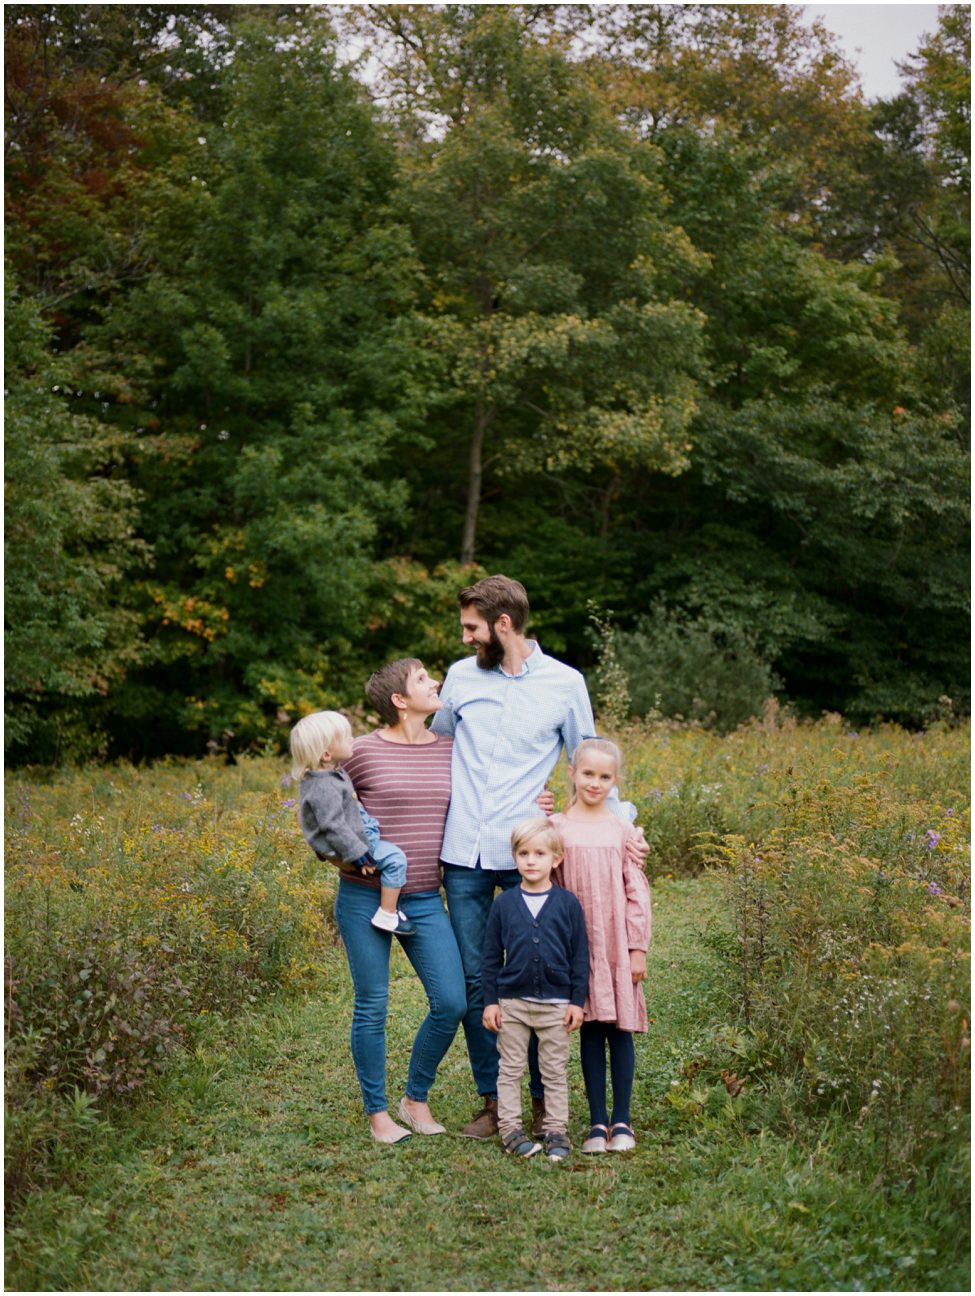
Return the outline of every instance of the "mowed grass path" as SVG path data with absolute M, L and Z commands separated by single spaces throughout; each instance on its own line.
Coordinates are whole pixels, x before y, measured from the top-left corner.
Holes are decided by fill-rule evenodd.
M 694 1118 L 667 1101 L 674 1079 L 682 1077 L 710 1014 L 724 1021 L 721 974 L 698 936 L 718 902 L 713 881 L 703 878 L 658 885 L 648 998 L 654 1023 L 638 1044 L 634 1120 L 640 1148 L 630 1157 L 574 1158 L 567 1166 L 503 1158 L 498 1146 L 450 1136 L 419 1138 L 391 1150 L 370 1141 L 347 1046 L 352 994 L 339 950 L 328 989 L 319 997 L 278 1003 L 229 1028 L 219 1029 L 147 1099 L 82 1198 L 63 1192 L 37 1195 L 27 1208 L 47 1243 L 42 1254 L 8 1248 L 8 1288 L 58 1290 L 728 1290 L 967 1290 L 966 1256 L 941 1257 L 930 1244 L 931 1222 L 911 1200 L 880 1202 L 825 1138 L 769 1133 L 748 1119 L 748 1095 Z M 424 1001 L 409 966 L 400 953 L 394 957 L 389 1056 L 390 1100 L 395 1105 Z M 474 1107 L 464 1044 L 458 1038 L 445 1062 L 432 1104 L 449 1129 L 459 1129 Z M 587 1113 L 576 1060 L 571 1073 L 573 1140 L 580 1143 Z

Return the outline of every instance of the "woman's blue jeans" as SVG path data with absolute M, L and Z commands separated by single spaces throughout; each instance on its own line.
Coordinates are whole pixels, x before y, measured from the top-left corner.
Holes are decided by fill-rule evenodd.
M 351 1049 L 366 1112 L 372 1114 L 387 1110 L 386 1083 L 386 1021 L 389 992 L 389 964 L 392 935 L 371 925 L 377 904 L 376 890 L 341 878 L 334 911 L 346 950 L 354 988 Z M 413 1044 L 405 1092 L 410 1099 L 426 1101 L 438 1067 L 449 1048 L 466 1008 L 463 968 L 452 928 L 439 892 L 424 892 L 400 895 L 399 907 L 417 927 L 414 935 L 398 939 L 422 983 L 429 1002 L 429 1012 L 420 1027 Z

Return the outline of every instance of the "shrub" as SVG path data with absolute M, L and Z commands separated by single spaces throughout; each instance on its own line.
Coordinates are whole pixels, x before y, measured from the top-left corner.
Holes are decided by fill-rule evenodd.
M 761 712 L 766 700 L 780 684 L 743 630 L 735 626 L 713 627 L 702 621 L 683 621 L 661 610 L 649 617 L 641 618 L 634 631 L 616 633 L 616 655 L 628 681 L 632 714 L 642 718 L 656 709 L 668 716 L 699 722 L 726 732 Z
M 100 917 L 86 912 L 83 919 L 66 932 L 48 929 L 34 942 L 17 941 L 9 993 L 9 1008 L 28 1029 L 37 1033 L 39 1043 L 29 1075 L 63 1093 L 76 1086 L 95 1096 L 123 1094 L 144 1084 L 151 1073 L 159 1069 L 184 1032 L 193 997 L 172 963 L 172 946 L 156 952 L 130 943 L 114 929 L 111 911 Z
M 901 823 L 900 809 L 886 788 L 865 779 L 854 791 L 823 786 L 798 793 L 784 823 L 755 842 L 731 835 L 718 845 L 714 858 L 724 866 L 726 906 L 734 924 L 731 939 L 720 944 L 731 966 L 741 1022 L 756 1044 L 753 1062 L 761 1056 L 760 1075 L 787 1081 L 795 1098 L 808 1112 L 836 1111 L 877 1134 L 884 1176 L 912 1174 L 945 1139 L 954 1147 L 967 1102 L 970 1078 L 968 1017 L 969 965 L 968 881 L 962 816 L 928 807 L 915 832 L 889 834 L 880 819 L 883 806 L 892 825 Z
M 56 1144 L 62 1106 L 75 1092 L 105 1102 L 121 1099 L 162 1070 L 202 1014 L 231 1014 L 271 990 L 300 985 L 320 973 L 335 937 L 326 904 L 335 886 L 329 870 L 308 852 L 295 822 L 293 797 L 274 789 L 282 772 L 275 762 L 263 761 L 233 771 L 212 765 L 158 767 L 147 772 L 115 768 L 93 789 L 90 775 L 60 774 L 50 783 L 17 781 L 8 795 L 6 882 L 7 980 L 6 1006 L 11 1083 L 9 1090 L 12 1192 L 47 1173 L 42 1163 Z M 222 777 L 219 797 L 204 789 L 218 769 Z M 242 786 L 252 778 L 256 766 L 264 789 L 253 792 Z
M 666 1099 L 672 1118 L 707 1124 L 720 1118 L 757 1131 L 774 1124 L 794 1132 L 811 1128 L 858 1160 L 867 1179 L 885 1187 L 936 1176 L 958 1210 L 966 1207 L 969 1079 L 970 882 L 968 844 L 969 727 L 942 717 L 925 732 L 908 732 L 892 724 L 857 733 L 836 714 L 800 724 L 771 703 L 759 717 L 724 737 L 698 727 L 658 721 L 620 731 L 626 757 L 622 793 L 635 802 L 652 848 L 647 867 L 652 877 L 692 873 L 711 863 L 722 891 L 716 917 L 701 938 L 723 962 L 711 999 L 691 1033 Z
M 827 815 L 837 827 L 867 814 L 868 802 L 862 791 L 870 783 L 878 792 L 869 802 L 871 841 L 924 869 L 931 869 L 933 859 L 923 844 L 929 814 L 943 815 L 944 848 L 934 853 L 934 864 L 946 857 L 947 846 L 964 829 L 969 777 L 969 727 L 934 728 L 925 733 L 912 733 L 890 724 L 859 735 L 833 713 L 816 722 L 798 722 L 770 700 L 761 715 L 724 737 L 698 726 L 659 720 L 647 725 L 629 725 L 616 732 L 626 755 L 622 793 L 636 804 L 652 850 L 647 866 L 651 877 L 699 872 L 715 841 L 730 833 L 755 841 L 784 822 L 800 800 L 809 815 Z
M 78 1155 L 105 1127 L 95 1098 L 76 1087 L 72 1091 L 58 1092 L 49 1084 L 35 1079 L 42 1042 L 36 1031 L 28 1030 L 8 1038 L 4 1060 L 5 1118 L 4 1123 L 4 1183 L 8 1199 L 16 1200 L 28 1192 L 56 1181 L 69 1181 L 79 1163 Z

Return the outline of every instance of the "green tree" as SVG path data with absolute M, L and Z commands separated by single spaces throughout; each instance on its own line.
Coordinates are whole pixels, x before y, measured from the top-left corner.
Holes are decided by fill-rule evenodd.
M 84 322 L 95 316 L 108 295 L 144 278 L 149 266 L 146 241 L 151 211 L 161 197 L 155 186 L 162 177 L 161 163 L 167 154 L 186 146 L 179 136 L 179 114 L 165 109 L 150 79 L 163 58 L 159 42 L 169 12 L 155 6 L 73 5 L 5 5 L 5 45 L 5 140 L 7 249 L 25 290 L 35 295 L 46 313 L 56 312 L 61 347 L 75 345 Z
M 122 604 L 120 592 L 146 562 L 146 546 L 135 536 L 138 496 L 119 471 L 125 440 L 111 428 L 78 411 L 71 364 L 51 355 L 50 332 L 33 301 L 17 288 L 13 269 L 7 266 L 5 300 L 5 748 L 12 758 L 40 762 L 88 756 L 101 750 L 107 738 L 93 725 L 90 701 L 104 696 L 139 660 L 143 652 L 137 617 Z
M 459 560 L 470 563 L 477 552 L 482 502 L 506 492 L 512 478 L 539 479 L 575 468 L 617 480 L 638 463 L 677 473 L 687 464 L 689 421 L 694 409 L 701 318 L 679 294 L 695 255 L 681 234 L 663 220 L 656 151 L 623 132 L 567 57 L 566 44 L 535 6 L 448 6 L 436 9 L 426 6 L 368 6 L 366 32 L 378 38 L 385 74 L 379 88 L 402 144 L 403 199 L 428 282 L 428 344 L 444 368 L 432 430 L 447 462 L 436 482 L 442 494 L 463 499 Z M 436 509 L 436 530 L 442 533 L 444 511 Z M 418 485 L 426 472 L 423 464 L 415 469 Z M 465 462 L 463 478 L 451 468 Z
M 715 379 L 694 423 L 692 469 L 677 482 L 635 482 L 623 516 L 635 527 L 631 551 L 643 576 L 637 587 L 637 607 L 661 602 L 684 625 L 746 637 L 783 680 L 787 693 L 809 707 L 843 707 L 868 718 L 884 713 L 917 723 L 941 692 L 963 699 L 967 690 L 962 639 L 967 618 L 967 462 L 950 396 L 936 400 L 898 323 L 896 304 L 882 295 L 886 265 L 842 265 L 809 247 L 776 222 L 774 176 L 755 180 L 752 161 L 735 140 L 674 131 L 664 144 L 673 215 L 710 259 L 693 296 L 708 316 L 707 335 Z M 648 519 L 640 536 L 635 518 Z
M 853 66 L 843 55 L 822 21 L 804 24 L 799 6 L 759 4 L 634 4 L 580 7 L 576 24 L 588 55 L 587 65 L 618 111 L 642 137 L 662 141 L 671 131 L 690 131 L 706 136 L 717 132 L 734 138 L 754 158 L 755 174 L 774 172 L 779 215 L 792 231 L 798 225 L 828 244 L 831 240 L 835 191 L 856 179 L 860 151 L 867 139 L 867 112 Z
M 99 750 L 106 742 L 100 704 L 146 654 L 130 595 L 133 579 L 147 563 L 150 550 L 138 533 L 138 494 L 130 479 L 132 358 L 106 354 L 92 345 L 86 333 L 111 307 L 111 300 L 148 273 L 146 234 L 151 210 L 163 200 L 167 184 L 157 164 L 178 132 L 177 115 L 164 109 L 140 75 L 140 52 L 150 49 L 149 23 L 117 6 L 10 6 L 5 7 L 6 179 L 6 242 L 8 270 L 6 449 L 7 542 L 6 587 L 8 747 L 14 759 L 48 759 Z
M 930 178 L 907 206 L 902 238 L 919 249 L 926 266 L 921 282 L 929 306 L 918 334 L 921 354 L 933 391 L 949 389 L 965 423 L 970 417 L 971 83 L 970 6 L 954 5 L 942 9 L 936 34 L 926 39 L 907 65 L 907 101 L 915 107 L 920 124 L 919 138 L 912 142 L 914 155 L 921 153 Z
M 454 654 L 457 586 L 499 566 L 527 582 L 545 645 L 585 665 L 589 599 L 612 609 L 643 683 L 667 679 L 678 702 L 732 722 L 775 677 L 797 704 L 920 721 L 940 692 L 963 698 L 967 617 L 969 10 L 950 5 L 905 71 L 905 94 L 868 106 L 826 30 L 804 28 L 791 6 L 304 6 L 6 5 L 8 331 L 8 743 L 15 759 L 112 744 L 131 753 L 184 749 L 233 730 L 239 742 L 278 734 L 297 710 L 360 700 L 360 679 L 383 655 L 420 651 L 439 667 Z M 350 49 L 378 55 L 379 78 L 339 65 Z M 332 23 L 353 28 L 356 41 L 336 42 Z
M 146 494 L 145 527 L 156 548 L 157 576 L 144 591 L 156 664 L 119 701 L 131 726 L 177 693 L 179 726 L 216 735 L 229 728 L 243 741 L 265 731 L 280 710 L 291 713 L 345 697 L 348 664 L 361 662 L 377 521 L 400 514 L 406 499 L 386 461 L 423 411 L 422 384 L 415 379 L 408 317 L 415 273 L 408 237 L 387 211 L 395 161 L 354 81 L 337 67 L 332 33 L 318 13 L 300 20 L 275 12 L 245 15 L 234 29 L 233 56 L 223 72 L 225 116 L 205 129 L 182 200 L 159 213 L 153 232 L 155 269 L 146 283 L 132 290 L 104 336 L 147 354 L 151 368 L 139 414 L 143 428 L 138 481 Z

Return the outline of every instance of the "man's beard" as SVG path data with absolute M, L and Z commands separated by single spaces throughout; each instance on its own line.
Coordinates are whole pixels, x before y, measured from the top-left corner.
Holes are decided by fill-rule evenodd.
M 490 638 L 487 644 L 475 644 L 477 665 L 484 670 L 490 670 L 500 666 L 504 659 L 505 652 L 504 645 L 497 635 L 494 626 L 490 626 Z

